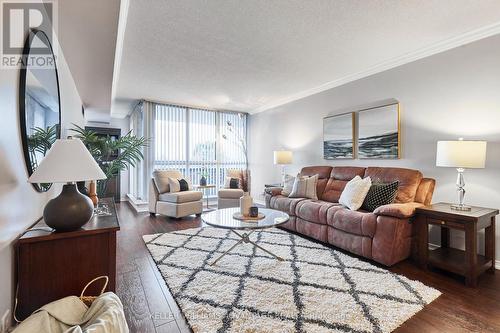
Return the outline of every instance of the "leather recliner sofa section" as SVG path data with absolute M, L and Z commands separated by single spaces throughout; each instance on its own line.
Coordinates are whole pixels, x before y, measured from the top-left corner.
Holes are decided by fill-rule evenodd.
M 391 266 L 409 257 L 412 244 L 412 225 L 410 219 L 414 216 L 416 207 L 430 204 L 435 186 L 435 179 L 424 178 L 420 171 L 402 168 L 378 167 L 346 167 L 312 166 L 303 168 L 299 174 L 309 176 L 318 174 L 317 192 L 318 200 L 314 200 L 302 198 L 291 198 L 281 195 L 281 188 L 266 188 L 266 207 L 284 211 L 290 215 L 290 220 L 283 227 L 288 229 L 351 252 L 355 254 L 375 261 L 387 266 Z M 337 203 L 347 182 L 357 175 L 364 177 L 371 177 L 372 181 L 383 183 L 389 183 L 398 180 L 399 185 L 395 203 L 378 207 L 375 211 L 369 212 L 361 210 L 352 211 Z

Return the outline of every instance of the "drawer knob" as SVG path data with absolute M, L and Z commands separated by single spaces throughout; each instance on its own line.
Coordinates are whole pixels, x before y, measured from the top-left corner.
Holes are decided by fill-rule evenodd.
M 445 225 L 447 223 L 445 221 L 441 221 L 441 225 Z

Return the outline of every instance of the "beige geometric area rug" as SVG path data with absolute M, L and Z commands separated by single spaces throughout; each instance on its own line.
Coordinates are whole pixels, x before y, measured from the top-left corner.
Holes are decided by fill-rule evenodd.
M 145 243 L 171 292 L 194 332 L 391 332 L 440 295 L 439 291 L 333 249 L 279 229 L 269 229 L 252 234 L 251 239 L 286 260 L 279 261 L 248 243 L 241 244 L 211 267 L 211 262 L 238 241 L 229 230 L 206 227 L 161 234 L 143 236 Z

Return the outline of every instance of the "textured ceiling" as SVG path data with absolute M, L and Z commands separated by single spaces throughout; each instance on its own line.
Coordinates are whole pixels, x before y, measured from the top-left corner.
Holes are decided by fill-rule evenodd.
M 115 74 L 115 97 L 112 115 L 122 116 L 136 100 L 141 98 L 175 103 L 254 112 L 318 87 L 368 70 L 378 64 L 421 50 L 479 28 L 500 22 L 500 1 L 496 0 L 371 0 L 296 0 L 205 1 L 199 0 L 167 1 L 134 0 L 130 2 L 124 35 L 120 66 Z
M 61 0 L 57 2 L 58 9 L 58 38 L 83 103 L 86 109 L 103 112 L 109 114 L 110 109 L 113 72 L 120 0 Z

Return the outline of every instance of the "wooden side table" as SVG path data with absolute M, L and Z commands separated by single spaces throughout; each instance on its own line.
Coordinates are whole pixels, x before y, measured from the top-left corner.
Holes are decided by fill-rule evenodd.
M 495 216 L 499 214 L 499 210 L 495 209 L 479 207 L 472 207 L 471 211 L 460 211 L 452 210 L 449 203 L 439 203 L 417 209 L 415 222 L 417 242 L 417 259 L 421 269 L 426 269 L 429 265 L 464 276 L 467 286 L 475 287 L 477 283 L 477 277 L 486 271 L 494 275 L 495 267 Z M 434 250 L 428 250 L 428 225 L 436 225 L 441 227 L 441 247 Z M 449 229 L 462 230 L 465 234 L 465 251 L 449 247 L 450 239 Z M 478 255 L 477 250 L 477 232 L 485 228 L 485 255 Z

